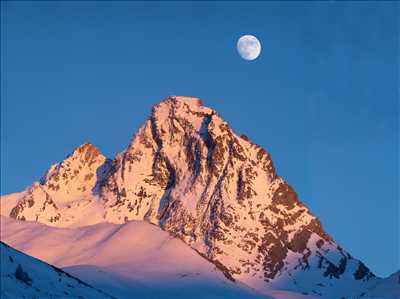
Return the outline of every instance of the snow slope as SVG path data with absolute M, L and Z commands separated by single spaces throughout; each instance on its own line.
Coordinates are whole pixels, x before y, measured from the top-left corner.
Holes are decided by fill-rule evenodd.
M 41 261 L 18 251 L 1 242 L 0 244 L 1 260 L 1 270 L 0 274 L 1 280 L 1 288 L 0 292 L 1 298 L 7 299 L 28 298 L 62 298 L 99 299 L 114 298 L 95 288 L 55 267 Z
M 56 228 L 36 223 L 19 221 L 1 216 L 1 240 L 22 251 L 57 266 L 118 298 L 240 298 L 266 298 L 247 287 L 239 282 L 234 283 L 226 278 L 220 270 L 182 242 L 166 233 L 156 226 L 143 221 L 133 221 L 122 225 L 105 223 L 84 227 L 78 229 Z

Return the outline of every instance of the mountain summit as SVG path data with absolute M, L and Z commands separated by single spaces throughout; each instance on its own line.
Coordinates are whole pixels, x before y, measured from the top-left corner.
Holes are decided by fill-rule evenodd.
M 9 216 L 17 219 L 35 221 L 59 227 L 93 224 L 101 222 L 122 223 L 132 220 L 145 220 L 157 225 L 174 236 L 179 238 L 214 264 L 230 279 L 240 281 L 260 291 L 276 288 L 335 298 L 360 293 L 374 276 L 365 265 L 341 248 L 323 229 L 319 220 L 304 206 L 291 186 L 277 174 L 269 153 L 243 136 L 237 136 L 215 110 L 205 107 L 198 98 L 171 96 L 154 106 L 149 118 L 133 137 L 127 148 L 111 161 L 105 158 L 94 146 L 87 144 L 80 146 L 62 162 L 51 167 L 40 183 L 35 183 L 19 196 Z

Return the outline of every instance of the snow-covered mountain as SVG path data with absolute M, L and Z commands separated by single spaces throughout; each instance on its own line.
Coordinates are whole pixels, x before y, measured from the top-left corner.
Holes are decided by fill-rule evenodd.
M 270 156 L 265 150 L 250 141 L 245 135 L 237 136 L 215 110 L 203 106 L 199 99 L 186 97 L 169 97 L 153 107 L 150 117 L 134 136 L 126 149 L 111 161 L 105 158 L 94 146 L 87 144 L 80 146 L 62 162 L 51 167 L 40 183 L 35 183 L 24 192 L 2 198 L 5 214 L 17 219 L 35 221 L 58 227 L 76 227 L 104 222 L 120 224 L 132 220 L 144 220 L 157 225 L 172 235 L 179 238 L 221 269 L 228 278 L 247 284 L 261 292 L 274 289 L 335 298 L 355 296 L 378 281 L 366 266 L 343 249 L 324 231 L 319 220 L 300 201 L 292 187 L 277 174 Z
M 86 283 L 55 267 L 16 250 L 0 241 L 1 265 L 1 269 L 0 273 L 1 281 L 0 294 L 2 299 L 43 298 L 54 298 L 103 299 L 108 299 L 115 298 L 101 291 L 94 288 Z

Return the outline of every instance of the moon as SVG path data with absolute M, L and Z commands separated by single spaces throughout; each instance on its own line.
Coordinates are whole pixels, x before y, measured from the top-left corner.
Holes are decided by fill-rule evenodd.
M 244 59 L 249 61 L 254 60 L 260 55 L 261 51 L 261 44 L 259 41 L 255 36 L 251 35 L 244 35 L 239 38 L 239 39 L 237 43 L 237 49 L 240 56 Z

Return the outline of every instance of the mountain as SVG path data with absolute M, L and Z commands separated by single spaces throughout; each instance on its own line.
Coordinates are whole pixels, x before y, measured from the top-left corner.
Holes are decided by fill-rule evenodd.
M 338 245 L 323 229 L 320 222 L 299 199 L 292 187 L 277 174 L 269 153 L 250 141 L 245 135 L 238 136 L 215 110 L 203 106 L 199 99 L 173 96 L 166 99 L 153 107 L 150 117 L 133 137 L 127 148 L 112 160 L 106 159 L 92 144 L 83 144 L 62 162 L 51 167 L 41 181 L 32 185 L 24 192 L 2 198 L 9 216 L 16 219 L 34 221 L 57 227 L 77 227 L 104 222 L 119 224 L 134 220 L 144 220 L 160 227 L 171 235 L 180 239 L 223 271 L 226 276 L 233 281 L 239 281 L 261 292 L 275 290 L 299 292 L 329 298 L 354 296 L 379 281 L 368 268 Z
M 65 271 L 120 299 L 144 298 L 183 298 L 187 299 L 208 298 L 232 299 L 241 298 L 258 299 L 269 298 L 257 293 L 243 284 L 233 282 L 226 278 L 220 270 L 180 240 L 173 237 L 156 226 L 144 221 L 133 221 L 122 224 L 103 223 L 90 226 L 75 228 L 59 228 L 47 226 L 39 223 L 17 221 L 11 218 L 1 216 L 1 239 L 14 247 L 40 259 L 60 267 Z M 27 268 L 32 277 L 37 276 Z
M 376 298 L 383 299 L 381 298 L 389 299 L 393 299 L 400 298 L 400 271 L 397 271 L 388 277 L 380 280 L 379 282 L 371 287 L 361 294 L 359 298 Z
M 77 298 L 82 299 L 87 298 L 110 299 L 115 297 L 110 296 L 105 293 L 94 288 L 86 283 L 55 267 L 16 250 L 0 241 L 1 265 L 1 288 L 0 292 L 1 298 L 7 299 L 26 298 Z

